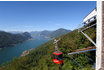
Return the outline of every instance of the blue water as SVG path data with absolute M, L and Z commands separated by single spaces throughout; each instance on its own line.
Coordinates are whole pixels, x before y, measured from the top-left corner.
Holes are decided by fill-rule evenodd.
M 22 52 L 26 50 L 35 48 L 44 43 L 50 40 L 51 39 L 49 39 L 42 37 L 36 37 L 32 38 L 32 40 L 29 40 L 15 46 L 10 47 L 6 48 L 0 50 L 0 67 L 2 63 L 8 63 L 6 62 L 10 61 L 15 57 L 19 57 L 22 53 Z

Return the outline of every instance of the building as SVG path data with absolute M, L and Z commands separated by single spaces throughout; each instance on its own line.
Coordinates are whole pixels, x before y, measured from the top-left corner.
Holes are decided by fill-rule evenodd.
M 89 14 L 83 19 L 83 24 L 84 26 L 87 26 L 93 23 L 93 22 L 96 23 L 95 19 L 96 21 L 97 9 L 96 8 L 92 10 Z M 95 21 L 95 22 L 94 21 Z

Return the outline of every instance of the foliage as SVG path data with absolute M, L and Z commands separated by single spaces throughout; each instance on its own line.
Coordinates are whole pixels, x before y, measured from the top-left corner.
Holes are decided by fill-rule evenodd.
M 79 49 L 91 46 L 94 44 L 90 43 L 88 39 L 80 33 L 78 33 L 78 30 L 75 30 L 71 32 L 62 36 L 57 38 L 58 39 L 60 38 L 61 39 L 58 43 L 60 51 L 64 52 L 63 53 L 64 66 L 63 64 L 62 68 L 64 70 L 95 70 L 93 69 L 92 68 L 92 64 L 94 63 L 95 59 L 95 52 L 88 52 L 86 53 L 89 57 L 93 59 L 94 61 L 91 62 L 87 57 L 85 57 L 84 53 L 80 54 L 72 55 L 70 56 L 73 57 L 82 67 L 81 69 L 70 57 L 69 59 L 68 53 L 75 51 L 77 49 Z M 23 57 L 16 58 L 12 61 L 8 63 L 8 65 L 4 67 L 4 64 L 1 68 L 1 70 L 4 70 L 2 69 L 7 70 L 58 70 L 58 65 L 53 63 L 52 58 L 52 54 L 54 51 L 54 47 L 55 45 L 53 44 L 53 40 L 50 41 L 42 45 L 37 48 L 36 48 L 33 50 L 27 55 Z M 93 28 L 91 28 L 84 32 L 86 32 L 94 41 L 96 38 L 96 30 L 94 26 Z

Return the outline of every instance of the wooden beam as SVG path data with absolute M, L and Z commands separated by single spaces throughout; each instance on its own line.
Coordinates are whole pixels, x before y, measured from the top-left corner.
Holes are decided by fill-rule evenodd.
M 89 47 L 81 49 L 75 50 L 74 52 L 68 53 L 68 55 L 77 54 L 86 52 L 95 51 L 96 49 L 96 47 L 94 46 L 90 47 Z

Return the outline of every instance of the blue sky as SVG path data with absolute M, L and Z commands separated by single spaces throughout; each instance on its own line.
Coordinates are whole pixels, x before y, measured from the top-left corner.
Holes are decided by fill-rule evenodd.
M 51 30 L 55 30 L 59 28 L 63 28 L 73 30 L 77 28 L 79 24 L 81 24 L 83 22 L 83 18 L 89 14 L 95 7 L 96 9 L 96 2 L 94 1 L 78 1 L 80 2 L 72 1 L 43 1 L 45 2 L 39 1 L 41 2 L 37 1 L 24 1 L 26 2 L 21 1 L 15 2 L 17 1 L 11 2 L 13 1 L 6 2 L 0 1 L 0 30 L 9 31 L 34 31 Z

